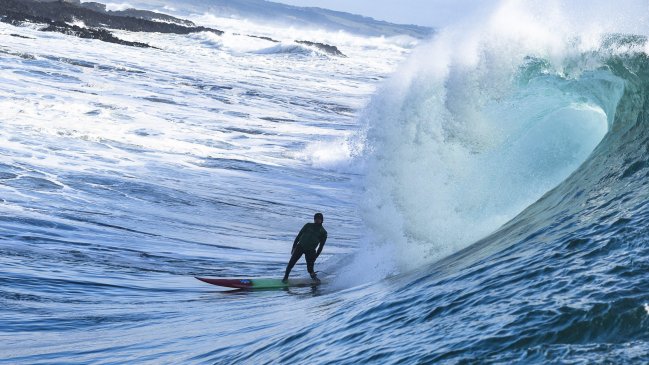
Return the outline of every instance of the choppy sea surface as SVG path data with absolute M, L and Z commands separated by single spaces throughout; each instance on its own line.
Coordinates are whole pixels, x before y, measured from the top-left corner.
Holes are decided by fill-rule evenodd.
M 443 31 L 430 40 L 418 41 L 405 37 L 375 38 L 323 31 L 289 29 L 203 15 L 193 20 L 226 30 L 224 37 L 206 33 L 179 35 L 115 32 L 121 38 L 149 43 L 158 49 L 131 48 L 0 23 L 0 364 L 166 363 L 213 364 L 312 363 L 458 364 L 473 363 L 646 363 L 649 359 L 649 127 L 649 47 L 642 30 L 620 30 L 616 23 L 574 25 L 553 12 L 506 2 L 482 22 Z M 316 267 L 325 281 L 322 286 L 262 291 L 228 291 L 197 281 L 194 276 L 231 277 L 279 277 L 283 273 L 294 236 L 316 211 L 323 211 L 329 239 Z M 331 56 L 292 41 L 297 30 L 303 38 L 336 45 L 348 58 Z M 279 44 L 240 35 L 252 33 L 281 40 Z M 291 275 L 306 276 L 305 264 L 300 262 Z

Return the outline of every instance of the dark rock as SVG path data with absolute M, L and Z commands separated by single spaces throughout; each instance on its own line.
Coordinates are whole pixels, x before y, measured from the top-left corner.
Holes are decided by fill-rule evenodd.
M 280 41 L 273 39 L 269 37 L 263 36 L 247 35 L 249 37 L 261 39 L 276 43 L 279 43 Z
M 106 10 L 105 5 L 97 3 L 81 3 L 77 0 L 36 1 L 32 0 L 0 0 L 0 21 L 18 26 L 25 22 L 40 23 L 47 25 L 41 31 L 53 31 L 84 38 L 97 39 L 108 42 L 139 47 L 151 47 L 144 43 L 121 40 L 104 28 L 108 28 L 139 32 L 153 32 L 183 34 L 206 31 L 220 35 L 224 32 L 219 30 L 200 26 L 193 26 L 192 22 L 157 13 L 132 9 L 116 12 Z M 87 27 L 81 27 L 69 24 L 78 21 L 83 22 Z
M 10 33 L 11 36 L 25 39 L 35 39 L 33 38 L 17 34 L 12 33 L 11 35 Z
M 83 28 L 65 23 L 61 22 L 52 22 L 47 26 L 40 29 L 41 31 L 52 32 L 57 32 L 82 38 L 93 39 L 97 39 L 102 41 L 124 45 L 146 48 L 152 47 L 147 44 L 138 42 L 132 42 L 123 40 L 116 37 L 110 32 L 104 29 L 98 28 Z
M 303 44 L 314 47 L 328 54 L 341 57 L 348 57 L 341 52 L 340 52 L 336 46 L 334 46 L 322 43 L 317 42 L 305 41 L 296 40 L 295 42 L 301 44 Z
M 58 32 L 83 38 L 93 39 L 97 39 L 108 42 L 125 45 L 141 47 L 151 47 L 144 43 L 124 41 L 114 36 L 108 31 L 104 29 L 83 28 L 58 21 L 53 21 L 44 17 L 34 16 L 19 12 L 9 11 L 4 11 L 1 16 L 0 21 L 18 26 L 25 22 L 46 24 L 47 25 L 39 30 L 43 31 Z M 2 0 L 8 2 L 12 0 Z
M 183 34 L 206 31 L 221 35 L 222 31 L 212 28 L 180 25 L 180 24 L 149 20 L 142 17 L 152 18 L 154 13 L 157 18 L 163 19 L 157 13 L 133 10 L 126 10 L 121 12 L 103 11 L 96 11 L 102 8 L 95 5 L 86 7 L 65 2 L 40 2 L 32 0 L 1 0 L 0 5 L 0 14 L 6 15 L 10 12 L 23 14 L 27 16 L 44 18 L 51 21 L 68 22 L 82 21 L 87 27 L 97 27 L 140 32 L 153 32 Z M 127 14 L 137 14 L 141 17 L 135 17 Z M 114 12 L 121 15 L 113 15 Z
M 164 14 L 148 11 L 133 9 L 129 9 L 121 11 L 108 11 L 104 4 L 93 2 L 81 3 L 77 0 L 0 0 L 0 21 L 15 25 L 20 25 L 25 22 L 46 24 L 42 31 L 52 31 L 84 38 L 97 39 L 108 42 L 139 47 L 151 47 L 144 43 L 121 40 L 104 28 L 115 29 L 138 32 L 157 32 L 162 33 L 185 34 L 200 32 L 210 32 L 220 35 L 224 34 L 220 30 L 196 25 L 190 21 L 177 18 Z M 296 40 L 297 43 L 316 48 L 330 55 L 341 57 L 347 57 L 335 46 L 317 42 Z M 261 39 L 276 43 L 280 41 L 264 36 L 247 35 L 251 37 Z M 81 27 L 69 24 L 82 21 L 86 27 Z

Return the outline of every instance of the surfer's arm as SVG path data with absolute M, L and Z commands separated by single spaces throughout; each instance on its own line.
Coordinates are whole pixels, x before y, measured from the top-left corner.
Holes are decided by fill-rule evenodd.
M 303 233 L 306 227 L 306 224 L 300 231 L 296 237 L 293 244 L 291 252 L 292 255 L 295 249 L 297 244 L 298 244 L 299 240 Z
M 326 241 L 327 240 L 327 236 L 326 232 L 325 232 L 321 240 L 319 245 L 318 246 L 316 254 L 316 258 L 319 256 L 322 251 Z
M 321 253 L 325 243 L 324 241 L 321 241 L 318 247 L 316 254 L 316 258 L 319 257 L 320 253 Z

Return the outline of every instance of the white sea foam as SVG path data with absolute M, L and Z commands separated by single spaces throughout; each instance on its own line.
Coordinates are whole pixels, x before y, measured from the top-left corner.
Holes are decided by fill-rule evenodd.
M 347 138 L 340 138 L 331 140 L 311 142 L 302 150 L 295 153 L 294 156 L 307 162 L 316 167 L 323 168 L 334 169 L 339 171 L 344 170 L 353 162 L 353 151 Z

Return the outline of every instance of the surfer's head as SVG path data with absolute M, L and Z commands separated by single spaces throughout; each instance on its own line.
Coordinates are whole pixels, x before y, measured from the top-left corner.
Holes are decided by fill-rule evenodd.
M 318 212 L 314 216 L 314 222 L 317 224 L 322 224 L 324 220 L 323 214 Z

